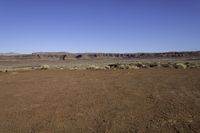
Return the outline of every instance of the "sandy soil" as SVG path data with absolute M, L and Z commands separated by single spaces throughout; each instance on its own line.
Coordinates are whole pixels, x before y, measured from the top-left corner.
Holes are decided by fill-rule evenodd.
M 100 70 L 96 71 L 84 70 L 71 71 L 63 70 L 32 71 L 26 72 L 18 72 L 0 73 L 0 133 L 62 133 L 66 132 L 71 133 L 80 133 L 84 132 L 91 133 L 147 133 L 196 133 L 200 133 L 200 69 L 194 69 L 178 70 L 172 69 L 142 69 L 138 70 Z

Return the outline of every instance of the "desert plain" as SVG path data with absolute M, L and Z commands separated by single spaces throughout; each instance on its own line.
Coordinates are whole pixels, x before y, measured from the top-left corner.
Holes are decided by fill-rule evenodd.
M 0 132 L 5 133 L 200 133 L 200 70 L 199 65 L 200 59 L 199 52 L 193 53 L 167 53 L 165 56 L 161 55 L 144 54 L 135 56 L 129 55 L 106 55 L 105 57 L 99 54 L 90 56 L 84 55 L 43 54 L 2 56 L 0 58 Z

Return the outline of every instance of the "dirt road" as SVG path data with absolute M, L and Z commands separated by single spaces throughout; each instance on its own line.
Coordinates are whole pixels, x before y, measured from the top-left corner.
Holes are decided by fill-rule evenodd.
M 55 133 L 101 133 L 156 133 L 200 133 L 200 69 L 181 70 L 171 69 L 141 69 L 139 70 L 99 70 L 95 71 L 89 70 L 78 70 L 74 71 L 60 70 L 35 71 L 25 72 L 20 72 L 0 73 L 0 133 Z

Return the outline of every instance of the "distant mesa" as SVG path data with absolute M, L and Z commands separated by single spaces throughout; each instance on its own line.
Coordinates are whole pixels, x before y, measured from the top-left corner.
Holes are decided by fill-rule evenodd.
M 70 54 L 67 52 L 36 52 L 32 53 L 32 55 L 59 55 Z
M 20 55 L 19 53 L 10 52 L 8 53 L 0 53 L 0 56 L 7 56 Z
M 195 57 L 200 58 L 200 51 L 188 51 L 184 52 L 172 52 L 154 53 L 78 53 L 60 52 L 37 52 L 30 54 L 20 54 L 11 52 L 9 53 L 0 53 L 0 60 L 9 59 L 16 59 L 23 60 L 21 59 L 32 60 L 76 60 L 95 59 L 105 59 L 109 58 L 116 59 L 144 59 L 163 58 L 190 58 Z

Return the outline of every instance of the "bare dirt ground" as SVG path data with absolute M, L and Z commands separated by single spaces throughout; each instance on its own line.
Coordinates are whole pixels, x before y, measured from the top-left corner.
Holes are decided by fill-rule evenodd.
M 138 70 L 78 70 L 74 71 L 62 70 L 33 71 L 23 72 L 18 72 L 0 73 L 0 133 L 55 133 L 110 133 L 162 133 L 200 133 L 200 69 L 140 69 Z

